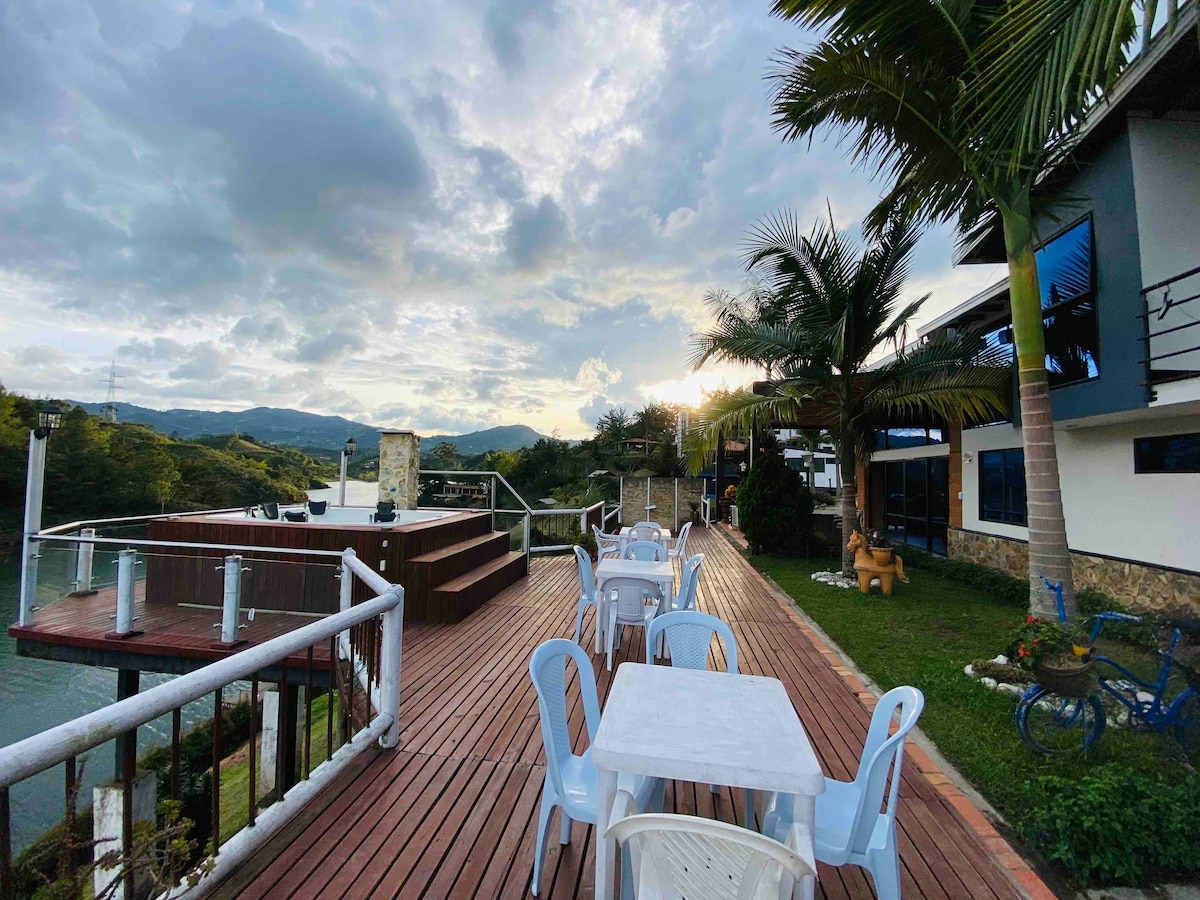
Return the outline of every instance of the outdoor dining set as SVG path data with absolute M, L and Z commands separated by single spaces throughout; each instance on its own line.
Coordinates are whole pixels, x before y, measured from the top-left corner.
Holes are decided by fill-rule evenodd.
M 696 608 L 703 554 L 685 556 L 691 524 L 685 524 L 673 542 L 668 528 L 644 521 L 611 535 L 596 529 L 598 566 L 582 547 L 574 547 L 580 584 L 573 640 L 551 639 L 535 649 L 528 668 L 537 694 L 546 768 L 538 818 L 532 893 L 538 896 L 550 822 L 556 807 L 560 813 L 560 843 L 569 844 L 572 820 L 595 825 L 595 898 L 613 900 L 617 859 L 622 860 L 621 895 L 646 900 L 661 898 L 812 898 L 815 890 L 817 861 L 834 866 L 854 864 L 869 870 L 880 900 L 900 898 L 900 873 L 895 824 L 904 742 L 923 709 L 923 696 L 915 687 L 896 687 L 877 701 L 854 782 L 828 779 L 782 681 L 739 673 L 737 640 L 729 624 Z M 745 827 L 696 816 L 663 814 L 667 779 L 708 784 L 715 795 L 725 787 L 743 790 Z M 595 609 L 595 653 L 604 653 L 609 672 L 625 624 L 644 628 L 646 664 L 626 662 L 616 670 L 602 716 L 592 660 L 580 643 L 587 608 Z M 588 740 L 581 756 L 572 747 L 569 660 L 575 664 Z M 725 671 L 708 671 L 712 638 L 723 644 Z M 755 793 L 765 797 L 756 832 Z M 679 590 L 675 591 L 674 561 L 680 561 Z

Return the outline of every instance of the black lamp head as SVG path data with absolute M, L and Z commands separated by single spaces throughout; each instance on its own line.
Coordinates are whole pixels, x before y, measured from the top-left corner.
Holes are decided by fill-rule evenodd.
M 45 403 L 38 410 L 38 426 L 35 430 L 35 436 L 39 439 L 44 439 L 61 426 L 63 415 L 61 408 L 54 403 Z

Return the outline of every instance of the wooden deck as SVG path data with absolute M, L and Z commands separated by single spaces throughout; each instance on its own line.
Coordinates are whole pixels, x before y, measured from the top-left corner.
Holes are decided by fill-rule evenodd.
M 530 577 L 505 591 L 461 624 L 406 628 L 403 669 L 401 750 L 367 755 L 317 800 L 306 824 L 285 831 L 261 857 L 265 866 L 223 887 L 224 895 L 246 897 L 344 897 L 519 898 L 529 895 L 537 809 L 544 771 L 536 699 L 526 670 L 530 653 L 542 640 L 571 636 L 578 587 L 573 560 L 563 557 L 535 561 Z M 856 694 L 783 607 L 770 587 L 719 534 L 696 529 L 689 549 L 707 554 L 700 585 L 700 607 L 728 621 L 737 635 L 742 672 L 778 677 L 785 685 L 829 776 L 848 780 L 856 766 L 870 716 Z M 899 816 L 903 887 L 905 898 L 1011 898 L 1023 895 L 957 808 L 911 764 L 905 767 Z M 559 846 L 557 817 L 551 823 L 540 896 L 549 899 L 593 896 L 594 846 L 591 826 L 574 823 L 570 845 Z M 668 785 L 667 809 L 741 823 L 740 793 L 726 789 L 715 799 L 707 785 L 676 782 Z M 821 867 L 818 897 L 874 897 L 867 874 L 854 867 Z M 644 659 L 641 630 L 626 629 L 620 661 Z M 612 679 L 599 656 L 594 658 L 602 704 Z M 575 697 L 573 723 L 577 736 L 582 729 L 582 711 Z M 592 615 L 587 615 L 584 645 L 591 648 Z
M 145 581 L 135 585 L 134 628 L 142 633 L 124 638 L 113 637 L 116 587 L 106 587 L 89 596 L 65 598 L 37 611 L 33 624 L 25 628 L 15 624 L 9 627 L 8 635 L 18 640 L 18 654 L 88 664 L 117 666 L 172 673 L 186 672 L 246 648 L 245 642 L 229 648 L 219 646 L 222 609 L 204 606 L 151 604 L 145 602 Z M 249 643 L 261 643 L 315 621 L 311 615 L 259 611 L 253 622 L 246 622 L 238 637 Z M 330 654 L 327 647 L 314 648 L 314 661 L 326 668 Z M 305 653 L 289 658 L 289 667 L 306 667 Z

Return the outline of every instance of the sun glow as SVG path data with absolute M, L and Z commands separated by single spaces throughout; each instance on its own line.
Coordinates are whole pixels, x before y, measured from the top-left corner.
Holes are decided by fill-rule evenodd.
M 736 377 L 731 378 L 732 370 L 722 370 L 715 368 L 712 370 L 692 373 L 680 379 L 660 382 L 642 387 L 641 391 L 648 401 L 666 403 L 696 408 L 703 404 L 705 395 L 723 387 L 733 387 L 742 381 Z

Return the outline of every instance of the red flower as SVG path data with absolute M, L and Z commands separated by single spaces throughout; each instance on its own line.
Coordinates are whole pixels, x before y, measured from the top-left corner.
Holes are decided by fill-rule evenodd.
M 1029 655 L 1029 652 L 1024 644 L 1021 644 L 1018 649 L 1018 653 L 1019 657 L 1025 657 Z
M 1032 624 L 1036 622 L 1035 616 L 1029 615 L 1026 620 L 1027 624 Z

